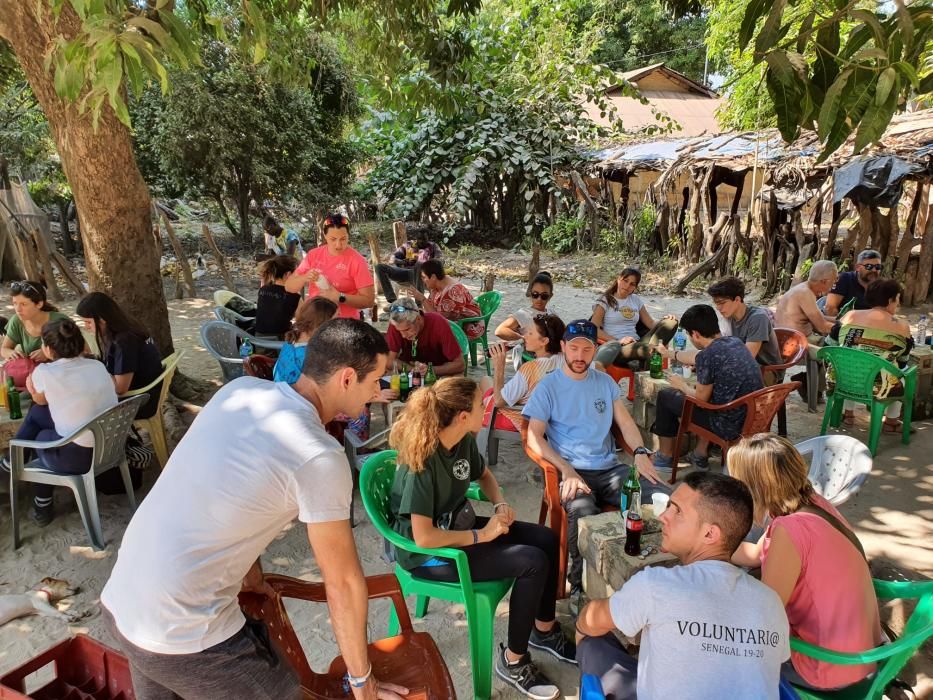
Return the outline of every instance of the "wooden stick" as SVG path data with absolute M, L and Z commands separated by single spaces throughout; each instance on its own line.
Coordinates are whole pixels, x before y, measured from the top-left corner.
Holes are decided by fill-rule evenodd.
M 379 279 L 376 273 L 376 265 L 380 263 L 381 259 L 379 241 L 377 237 L 374 233 L 368 233 L 368 240 L 371 256 L 371 260 L 374 283 L 376 293 L 374 297 L 379 295 Z M 371 311 L 371 319 L 374 323 L 378 321 L 378 304 L 374 301 Z
M 483 293 L 493 291 L 496 278 L 495 273 L 489 273 L 485 275 L 481 291 Z
M 177 265 L 180 269 L 184 277 L 184 282 L 188 295 L 194 299 L 197 295 L 193 277 L 191 269 L 180 242 L 175 233 L 172 225 L 166 213 L 160 208 L 159 212 L 177 259 Z
M 58 268 L 63 277 L 68 284 L 80 298 L 88 292 L 82 283 L 80 279 L 71 267 L 67 260 L 60 252 L 52 250 L 51 253 L 52 261 Z
M 225 260 L 223 255 L 216 243 L 207 224 L 202 224 L 202 233 L 207 241 L 209 246 L 212 250 L 219 267 L 224 278 L 225 283 L 230 291 L 236 292 L 237 289 L 233 279 L 225 264 Z
M 708 270 L 714 269 L 717 264 L 720 260 L 728 251 L 729 247 L 728 242 L 724 241 L 718 250 L 710 257 L 691 268 L 686 275 L 677 282 L 673 291 L 674 294 L 683 294 L 687 286 L 690 282 L 701 274 Z M 714 226 L 710 228 L 708 235 L 713 236 L 718 235 L 724 228 L 729 221 L 729 217 L 726 213 L 722 213 Z
M 37 253 L 45 275 L 49 298 L 53 301 L 62 301 L 64 298 L 57 284 L 51 262 L 49 248 L 46 240 L 40 229 L 34 228 L 32 231 L 32 237 L 36 245 Z
M 32 245 L 30 241 L 14 234 L 12 237 L 18 250 L 21 261 L 22 260 L 28 279 L 40 281 L 40 273 L 38 269 L 31 249 Z
M 397 221 L 393 223 L 393 237 L 396 249 L 402 246 L 407 240 L 407 233 L 405 223 L 402 221 Z M 377 260 L 377 262 L 381 262 L 381 260 Z

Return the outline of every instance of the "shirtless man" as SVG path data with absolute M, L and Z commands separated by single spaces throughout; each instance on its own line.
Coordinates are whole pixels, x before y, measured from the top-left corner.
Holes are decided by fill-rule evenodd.
M 785 328 L 791 328 L 799 331 L 809 338 L 810 343 L 817 345 L 822 343 L 822 337 L 828 334 L 835 322 L 835 318 L 824 315 L 817 306 L 817 299 L 828 293 L 836 282 L 837 274 L 835 263 L 828 260 L 819 260 L 811 266 L 807 280 L 792 287 L 781 297 L 777 305 L 775 315 L 775 326 Z

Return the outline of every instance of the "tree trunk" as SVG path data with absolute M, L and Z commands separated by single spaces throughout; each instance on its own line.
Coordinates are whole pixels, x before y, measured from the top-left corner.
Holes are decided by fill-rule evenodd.
M 142 323 L 155 339 L 163 355 L 174 350 L 159 266 L 160 254 L 152 240 L 149 193 L 135 160 L 130 133 L 105 102 L 96 131 L 89 114 L 79 115 L 77 103 L 69 103 L 58 97 L 54 89 L 52 71 L 46 69 L 44 59 L 60 33 L 67 39 L 74 37 L 80 20 L 69 4 L 64 3 L 56 22 L 46 2 L 22 2 L 18 0 L 0 0 L 0 35 L 10 43 L 50 126 L 64 172 L 73 192 L 85 248 L 87 270 L 90 288 L 110 293 L 129 315 Z
M 933 204 L 929 204 L 927 210 L 926 225 L 921 246 L 918 268 L 918 274 L 914 290 L 913 303 L 924 303 L 930 291 L 933 274 Z
M 74 241 L 71 236 L 68 215 L 68 202 L 60 199 L 57 203 L 59 214 L 60 228 L 62 239 L 62 247 L 63 253 L 67 256 L 73 255 L 76 251 Z
M 241 241 L 248 244 L 252 243 L 252 233 L 250 219 L 250 201 L 251 199 L 249 185 L 241 182 L 238 187 L 237 198 L 237 206 L 239 221 L 239 231 L 238 235 Z

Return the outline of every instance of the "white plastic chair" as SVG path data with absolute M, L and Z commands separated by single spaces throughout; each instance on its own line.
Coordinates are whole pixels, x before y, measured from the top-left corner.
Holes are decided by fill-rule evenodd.
M 215 320 L 205 322 L 201 327 L 200 332 L 202 344 L 219 363 L 222 371 L 224 383 L 243 375 L 243 359 L 239 356 L 238 344 L 237 340 L 249 340 L 255 348 L 261 348 L 279 352 L 283 346 L 285 342 L 262 339 L 253 336 L 234 325 L 223 321 Z
M 808 477 L 815 490 L 835 506 L 841 505 L 857 493 L 871 472 L 873 463 L 871 454 L 867 446 L 859 440 L 847 435 L 834 434 L 815 437 L 794 445 L 805 459 L 810 455 L 811 464 Z
M 18 484 L 22 482 L 38 483 L 71 488 L 74 493 L 80 514 L 94 550 L 102 550 L 105 546 L 98 507 L 95 477 L 115 467 L 119 467 L 132 512 L 136 510 L 136 502 L 125 454 L 125 442 L 133 421 L 139 408 L 148 401 L 148 396 L 141 395 L 130 398 L 103 412 L 71 434 L 53 442 L 44 442 L 14 439 L 10 441 L 10 495 L 14 550 L 20 546 L 19 525 L 17 508 Z M 63 474 L 46 469 L 37 458 L 26 464 L 25 449 L 50 449 L 74 442 L 75 438 L 89 430 L 94 435 L 94 444 L 91 467 L 86 474 Z

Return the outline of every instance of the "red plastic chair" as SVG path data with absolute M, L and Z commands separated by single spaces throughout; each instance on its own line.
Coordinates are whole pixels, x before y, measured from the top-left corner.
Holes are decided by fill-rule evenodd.
M 628 379 L 628 392 L 627 397 L 630 402 L 635 400 L 635 373 L 630 367 L 621 367 L 613 365 L 606 368 L 606 373 L 618 384 L 624 379 Z
M 411 691 L 408 697 L 442 700 L 456 699 L 454 685 L 446 665 L 432 637 L 427 633 L 414 631 L 404 599 L 394 574 L 366 577 L 369 599 L 391 597 L 400 626 L 399 634 L 369 644 L 368 651 L 374 674 L 378 679 L 407 687 Z M 280 653 L 297 672 L 305 698 L 317 700 L 344 700 L 349 696 L 344 687 L 345 663 L 341 657 L 334 658 L 326 673 L 315 673 L 310 666 L 288 617 L 283 598 L 290 598 L 316 602 L 326 602 L 325 586 L 285 576 L 267 574 L 264 578 L 274 592 L 271 596 L 250 592 L 240 593 L 239 600 L 244 614 L 267 623 L 270 638 Z
M 780 364 L 763 366 L 761 370 L 763 379 L 767 371 L 775 372 L 775 376 L 800 363 L 807 356 L 809 343 L 806 337 L 798 330 L 786 328 L 774 328 L 782 359 Z M 787 436 L 787 425 L 786 404 L 782 403 L 778 411 L 778 435 Z
M 248 376 L 269 380 L 273 380 L 274 368 L 276 360 L 267 356 L 255 354 L 247 357 L 244 361 L 244 373 Z
M 725 466 L 728 449 L 745 436 L 749 436 L 762 432 L 769 432 L 775 416 L 789 394 L 800 386 L 800 382 L 791 382 L 786 384 L 779 384 L 756 391 L 725 404 L 718 405 L 705 402 L 690 396 L 686 396 L 678 432 L 673 445 L 673 463 L 671 484 L 675 483 L 678 467 L 677 458 L 680 454 L 680 445 L 683 435 L 689 432 L 720 447 L 722 451 L 722 461 Z M 712 412 L 726 411 L 743 407 L 747 409 L 746 416 L 739 437 L 732 440 L 726 440 L 710 430 L 693 422 L 693 412 L 696 407 Z
M 544 488 L 539 515 L 538 525 L 548 524 L 550 528 L 557 535 L 560 549 L 558 559 L 559 563 L 557 595 L 558 599 L 567 597 L 566 580 L 568 556 L 567 529 L 567 517 L 560 498 L 560 472 L 556 467 L 542 456 L 530 448 L 527 440 L 529 421 L 523 418 L 520 428 L 522 443 L 527 456 L 541 469 L 544 475 Z M 618 449 L 622 449 L 629 454 L 634 454 L 613 424 L 612 433 Z M 602 512 L 618 511 L 618 505 L 602 506 Z
M 495 406 L 492 395 L 485 399 L 485 404 L 483 424 L 483 430 L 488 431 L 486 446 L 486 456 L 487 465 L 492 466 L 498 462 L 498 453 L 499 441 L 504 439 L 517 442 L 521 440 L 519 428 L 512 421 Z

